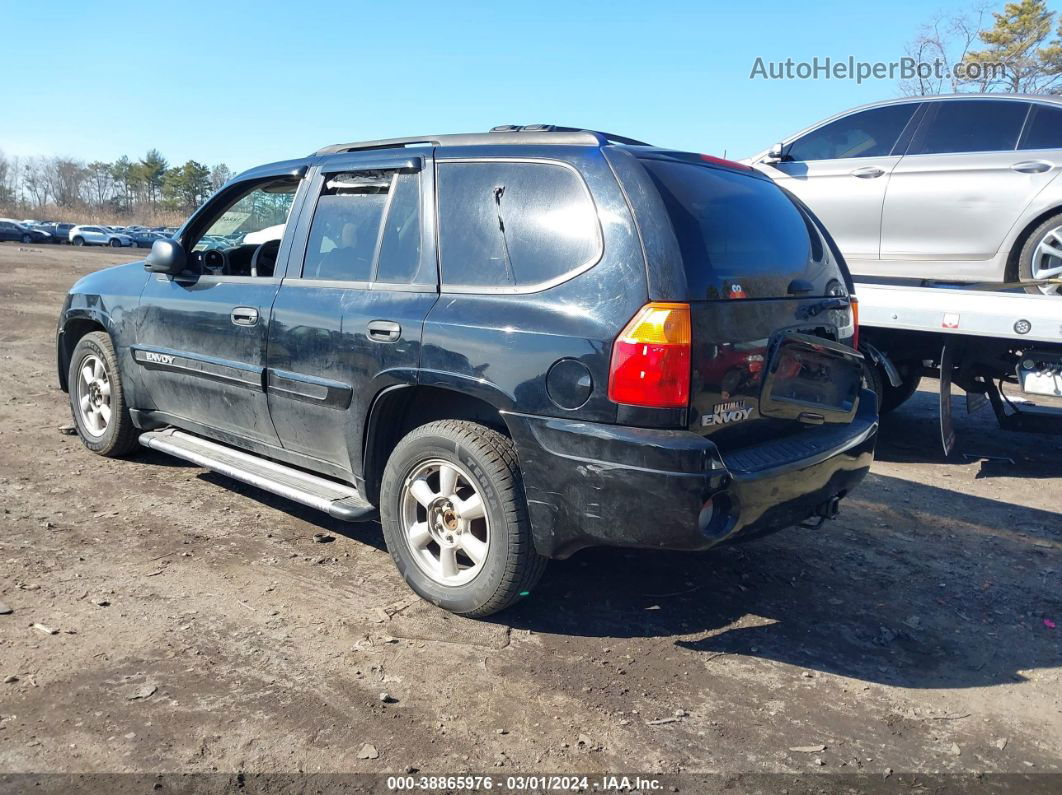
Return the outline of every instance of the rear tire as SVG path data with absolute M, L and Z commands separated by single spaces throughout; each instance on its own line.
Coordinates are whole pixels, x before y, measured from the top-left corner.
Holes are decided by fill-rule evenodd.
M 72 242 L 74 246 L 81 247 L 85 245 L 85 241 L 83 237 L 77 235 Z
M 1018 261 L 1018 276 L 1021 281 L 1028 281 L 1049 275 L 1054 278 L 1062 278 L 1062 272 L 1047 274 L 1043 273 L 1062 266 L 1062 256 L 1048 256 L 1041 246 L 1047 246 L 1062 252 L 1062 213 L 1057 213 L 1044 221 L 1030 233 L 1021 250 Z M 1044 287 L 1036 285 L 1028 285 L 1024 288 L 1028 293 L 1035 294 L 1062 295 L 1062 287 L 1055 285 Z
M 510 439 L 480 424 L 446 419 L 421 426 L 402 439 L 389 457 L 381 483 L 380 504 L 383 530 L 389 552 L 408 585 L 421 597 L 455 614 L 482 618 L 509 606 L 530 592 L 544 571 L 547 561 L 534 547 L 515 447 Z
M 73 419 L 84 445 L 95 453 L 109 457 L 120 457 L 128 454 L 138 447 L 138 430 L 133 425 L 125 399 L 116 355 L 109 335 L 103 332 L 91 332 L 80 339 L 72 355 L 68 372 L 68 388 Z

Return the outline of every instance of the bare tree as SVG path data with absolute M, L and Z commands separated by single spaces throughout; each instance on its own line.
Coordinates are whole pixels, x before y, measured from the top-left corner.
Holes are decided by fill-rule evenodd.
M 49 181 L 47 177 L 47 163 L 41 158 L 28 158 L 23 166 L 22 185 L 36 208 L 43 208 L 47 203 L 50 196 Z
M 87 174 L 87 170 L 83 163 L 69 158 L 62 158 L 58 157 L 47 160 L 45 173 L 50 192 L 57 205 L 61 207 L 72 207 L 83 203 L 83 190 Z
M 959 78 L 953 71 L 953 66 L 965 61 L 979 37 L 990 11 L 988 3 L 982 0 L 968 12 L 950 16 L 939 11 L 931 21 L 922 26 L 917 36 L 906 47 L 906 54 L 917 64 L 940 65 L 940 69 L 918 70 L 914 77 L 900 81 L 901 93 L 910 96 L 920 96 L 944 93 L 958 93 L 973 86 L 977 91 L 987 91 L 986 87 L 978 87 Z
M 112 165 L 101 161 L 93 161 L 87 165 L 88 178 L 91 200 L 97 207 L 102 207 L 111 199 L 114 182 L 112 175 Z
M 14 193 L 10 186 L 10 175 L 11 165 L 1 150 L 0 153 L 0 203 L 7 205 L 14 202 Z

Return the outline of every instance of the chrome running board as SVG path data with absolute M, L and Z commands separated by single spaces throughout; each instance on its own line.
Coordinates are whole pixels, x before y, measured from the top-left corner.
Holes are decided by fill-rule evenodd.
M 237 480 L 327 513 L 334 518 L 353 522 L 377 518 L 376 508 L 366 501 L 353 486 L 308 473 L 292 467 L 175 429 L 168 428 L 142 433 L 138 441 L 146 447 L 172 455 Z

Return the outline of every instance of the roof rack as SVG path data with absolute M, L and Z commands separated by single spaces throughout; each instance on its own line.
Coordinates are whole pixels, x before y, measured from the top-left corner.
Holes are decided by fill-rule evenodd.
M 423 146 L 519 145 L 535 144 L 600 146 L 611 143 L 641 146 L 649 146 L 649 144 L 633 139 L 602 132 L 552 125 L 537 124 L 533 125 L 504 125 L 493 128 L 489 133 L 478 133 L 414 136 L 337 144 L 325 147 L 313 154 L 320 155 L 357 151 Z

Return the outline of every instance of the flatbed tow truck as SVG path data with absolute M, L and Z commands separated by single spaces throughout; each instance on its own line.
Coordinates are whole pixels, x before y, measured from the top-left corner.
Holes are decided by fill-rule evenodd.
M 1036 405 L 1036 400 L 1046 397 L 1062 398 L 1062 295 L 1039 295 L 1015 291 L 1025 286 L 1005 283 L 957 284 L 924 280 L 912 283 L 855 277 L 859 308 L 860 348 L 866 358 L 868 378 L 878 394 L 882 414 L 897 408 L 915 392 L 924 374 L 939 377 L 941 442 L 946 456 L 956 449 L 951 400 L 953 383 L 965 392 L 968 414 L 990 404 L 1002 429 L 1062 435 L 1062 408 Z

